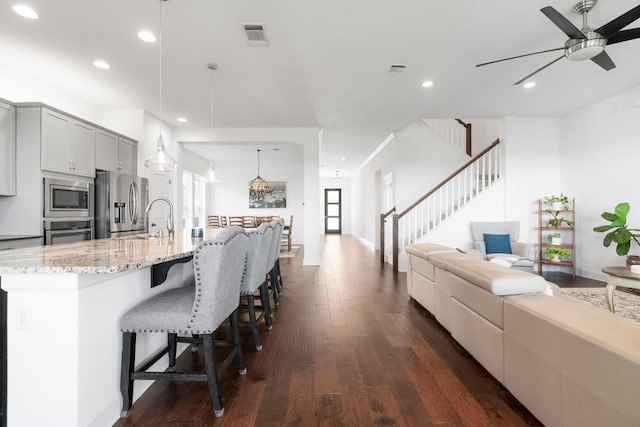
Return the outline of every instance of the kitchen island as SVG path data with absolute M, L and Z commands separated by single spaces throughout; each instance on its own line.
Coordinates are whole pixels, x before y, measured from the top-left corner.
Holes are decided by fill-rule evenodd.
M 191 283 L 193 279 L 193 266 L 190 260 L 194 248 L 203 239 L 192 239 L 190 230 L 177 230 L 174 237 L 151 238 L 141 235 L 12 250 L 0 252 L 0 287 L 7 292 L 7 339 L 8 389 L 7 426 L 111 426 L 119 416 L 121 405 L 119 386 L 121 350 L 120 316 L 139 302 L 165 290 Z M 148 334 L 137 341 L 139 363 L 167 343 L 164 334 Z M 159 286 L 152 287 L 152 277 L 159 266 L 167 275 L 165 280 L 154 280 Z M 135 399 L 149 386 L 150 382 L 136 381 Z M 204 239 L 212 239 L 219 230 L 205 230 Z M 162 359 L 154 367 L 160 370 L 166 369 L 167 361 Z

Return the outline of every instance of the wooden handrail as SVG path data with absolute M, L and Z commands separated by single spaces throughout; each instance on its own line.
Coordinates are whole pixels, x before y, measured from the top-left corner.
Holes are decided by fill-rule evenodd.
M 469 166 L 480 158 L 500 143 L 499 139 L 496 139 L 493 143 L 481 152 L 479 153 L 443 180 L 433 188 L 404 210 L 399 214 L 397 216 L 398 220 L 404 216 L 423 201 L 443 186 L 454 177 Z
M 471 156 L 472 148 L 472 124 L 470 123 L 466 123 L 460 119 L 455 119 L 458 123 L 465 127 L 466 133 L 466 154 L 470 156 Z

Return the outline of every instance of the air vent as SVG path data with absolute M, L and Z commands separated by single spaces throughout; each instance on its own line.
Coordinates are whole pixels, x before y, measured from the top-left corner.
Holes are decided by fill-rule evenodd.
M 406 69 L 407 67 L 406 65 L 398 64 L 392 64 L 389 69 L 388 73 L 394 75 L 398 74 L 402 74 Z
M 249 45 L 252 46 L 263 46 L 261 47 L 269 46 L 269 43 L 266 37 L 263 24 L 242 24 Z

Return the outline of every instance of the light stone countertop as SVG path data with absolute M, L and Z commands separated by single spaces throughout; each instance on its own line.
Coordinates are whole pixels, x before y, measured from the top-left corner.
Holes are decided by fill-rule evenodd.
M 117 273 L 141 268 L 173 260 L 191 256 L 196 245 L 204 240 L 212 239 L 223 229 L 204 229 L 204 238 L 191 239 L 191 229 L 176 229 L 173 239 L 166 236 L 155 238 L 144 234 L 63 244 L 9 250 L 0 252 L 0 274 L 26 274 L 59 273 L 94 274 Z

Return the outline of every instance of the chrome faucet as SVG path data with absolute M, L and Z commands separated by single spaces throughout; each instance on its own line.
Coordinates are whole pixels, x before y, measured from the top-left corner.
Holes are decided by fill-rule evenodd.
M 165 198 L 156 198 L 149 203 L 145 208 L 146 222 L 148 225 L 148 214 L 153 204 L 158 201 L 163 201 L 167 203 L 170 209 L 169 213 L 168 226 L 167 224 L 168 229 L 168 233 L 170 237 L 174 237 L 174 232 L 173 209 L 173 204 L 169 199 Z

